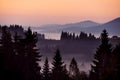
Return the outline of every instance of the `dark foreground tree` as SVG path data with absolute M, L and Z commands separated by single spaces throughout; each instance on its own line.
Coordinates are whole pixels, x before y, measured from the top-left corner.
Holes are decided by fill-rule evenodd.
M 114 48 L 112 57 L 111 62 L 113 66 L 113 71 L 114 69 L 112 76 L 114 80 L 119 80 L 120 78 L 120 42 L 117 46 L 116 44 L 115 50 Z
M 44 80 L 52 80 L 50 78 L 50 74 L 49 67 L 48 58 L 46 56 L 46 59 L 44 63 L 43 70 L 43 75 L 42 73 L 43 79 Z
M 16 66 L 15 62 L 16 64 L 16 56 L 17 56 L 14 51 L 14 49 L 13 45 L 14 47 L 10 32 L 8 31 L 7 26 L 3 26 L 2 29 L 1 43 L 0 46 L 1 44 L 0 49 L 0 53 L 1 59 L 0 57 L 1 64 L 0 62 L 1 66 L 0 68 L 1 70 L 0 69 L 1 77 L 0 78 L 3 78 L 5 80 L 8 78 L 12 80 L 20 80 L 21 79 L 21 75 L 19 74 L 17 70 Z
M 38 63 L 40 61 L 41 55 L 39 53 L 37 48 L 36 50 L 37 37 L 37 33 L 33 33 L 29 27 L 28 29 L 25 33 L 25 38 L 23 42 L 24 42 L 25 50 L 25 62 L 24 60 L 25 64 L 24 72 L 26 75 L 25 76 L 26 80 L 40 80 L 40 69 L 41 69 Z
M 58 48 L 55 53 L 55 55 L 53 59 L 52 66 L 53 64 L 52 72 L 51 76 L 52 80 L 70 80 L 68 78 L 67 71 L 64 70 L 66 70 L 63 63 L 62 58 L 60 54 L 60 52 Z
M 76 61 L 73 57 L 72 59 L 69 66 L 69 75 L 72 80 L 80 80 L 80 72 Z
M 82 71 L 80 73 L 80 79 L 78 80 L 88 80 L 88 76 L 86 72 Z
M 103 30 L 102 34 L 101 35 L 101 44 L 100 45 L 97 49 L 96 54 L 95 53 L 93 63 L 91 67 L 92 68 L 90 72 L 90 80 L 112 80 L 110 79 L 111 71 L 111 62 L 110 64 L 111 53 L 112 49 L 111 48 L 111 44 L 109 44 L 108 33 L 107 34 L 106 30 Z

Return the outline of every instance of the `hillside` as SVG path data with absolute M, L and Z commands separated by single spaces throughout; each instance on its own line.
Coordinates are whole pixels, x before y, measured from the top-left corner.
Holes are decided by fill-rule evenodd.
M 116 18 L 116 19 L 110 21 L 106 23 L 97 25 L 96 26 L 86 27 L 82 27 L 82 29 L 79 25 L 79 27 L 75 27 L 74 24 L 71 28 L 71 26 L 64 29 L 62 30 L 73 32 L 77 32 L 84 31 L 88 33 L 98 34 L 104 29 L 106 29 L 110 35 L 119 35 L 120 37 L 120 18 Z
M 54 24 L 50 25 L 46 25 L 39 27 L 36 28 L 34 27 L 31 28 L 35 31 L 38 31 L 42 33 L 61 33 L 61 31 L 65 31 L 79 33 L 81 32 L 79 31 L 83 31 L 87 33 L 92 33 L 96 35 L 99 35 L 103 29 L 106 29 L 110 35 L 116 35 L 120 36 L 120 17 L 117 18 L 102 24 L 95 22 L 89 20 L 75 23 L 72 23 L 61 25 Z

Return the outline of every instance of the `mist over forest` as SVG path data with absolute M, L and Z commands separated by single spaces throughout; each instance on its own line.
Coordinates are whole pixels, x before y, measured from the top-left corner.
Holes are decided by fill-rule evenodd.
M 63 30 L 61 32 L 59 38 L 59 40 L 53 39 L 46 39 L 45 34 L 41 32 L 34 32 L 29 26 L 28 29 L 24 30 L 23 26 L 19 25 L 9 25 L 11 26 L 4 25 L 0 25 L 0 61 L 1 65 L 0 70 L 2 74 L 2 78 L 8 79 L 7 78 L 8 77 L 13 80 L 109 80 L 119 80 L 119 76 L 118 75 L 120 70 L 119 67 L 119 61 L 120 51 L 119 53 L 120 47 L 120 39 L 119 35 L 114 35 L 108 36 L 109 34 L 106 29 L 101 30 L 99 37 L 96 37 L 95 34 L 82 31 L 81 30 L 79 34 L 74 32 Z M 98 75 L 98 74 L 102 74 L 103 75 Z

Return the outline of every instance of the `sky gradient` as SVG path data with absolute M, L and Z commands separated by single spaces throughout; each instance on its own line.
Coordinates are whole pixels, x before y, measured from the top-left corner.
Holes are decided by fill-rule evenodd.
M 91 20 L 102 23 L 113 19 L 117 17 L 120 17 L 120 0 L 0 0 L 0 24 L 14 24 L 29 25 L 33 26 L 33 25 L 37 26 L 43 24 L 62 24 L 74 22 L 79 22 L 85 20 Z

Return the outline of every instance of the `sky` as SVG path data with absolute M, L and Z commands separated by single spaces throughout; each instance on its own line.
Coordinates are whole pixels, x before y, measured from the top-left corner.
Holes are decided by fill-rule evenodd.
M 37 26 L 45 24 L 60 24 L 71 23 L 78 22 L 86 20 L 92 20 L 101 23 L 103 23 L 118 17 L 120 17 L 120 0 L 0 0 L 0 24 L 15 24 L 26 25 Z

